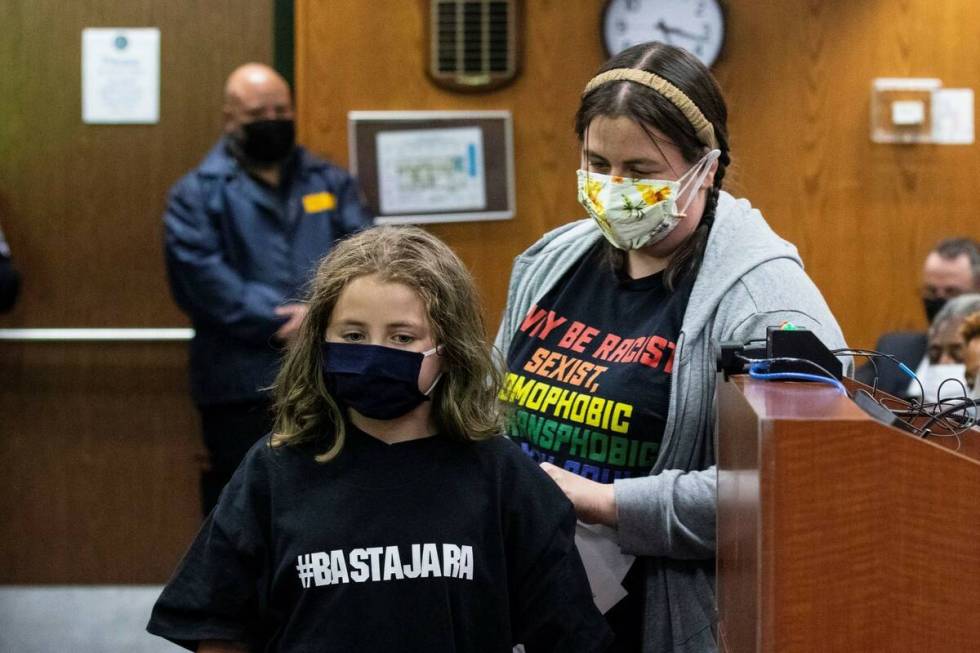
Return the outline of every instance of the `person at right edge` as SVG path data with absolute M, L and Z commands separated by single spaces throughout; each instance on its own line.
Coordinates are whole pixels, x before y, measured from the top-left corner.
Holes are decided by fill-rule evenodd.
M 0 229 L 0 313 L 6 312 L 12 309 L 16 302 L 20 288 L 20 274 L 11 262 L 11 253 L 1 227 Z
M 691 53 L 665 44 L 647 43 L 631 47 L 608 61 L 585 87 L 574 124 L 582 146 L 577 196 L 590 217 L 552 230 L 515 260 L 496 346 L 506 358 L 507 374 L 500 398 L 512 408 L 507 434 L 547 471 L 574 504 L 580 522 L 603 525 L 620 555 L 636 556 L 621 582 L 627 594 L 604 613 L 617 638 L 612 651 L 703 653 L 717 650 L 714 586 L 716 541 L 715 396 L 715 348 L 720 341 L 765 338 L 766 328 L 787 321 L 810 330 L 830 349 L 845 347 L 842 331 L 817 288 L 806 274 L 796 248 L 775 234 L 752 205 L 721 190 L 729 160 L 726 104 L 713 76 Z M 582 552 L 591 578 L 596 568 Z

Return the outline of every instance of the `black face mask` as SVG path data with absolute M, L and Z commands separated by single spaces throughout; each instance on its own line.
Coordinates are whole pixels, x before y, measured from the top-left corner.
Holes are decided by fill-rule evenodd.
M 944 298 L 923 298 L 923 304 L 929 324 L 931 324 L 936 316 L 948 301 Z
M 241 136 L 236 139 L 242 154 L 250 160 L 260 164 L 273 164 L 281 162 L 291 154 L 295 145 L 295 125 L 293 120 L 288 119 L 280 120 L 261 120 L 241 125 Z
M 409 412 L 425 401 L 430 401 L 430 396 L 420 391 L 418 385 L 422 362 L 426 356 L 436 353 L 436 348 L 421 353 L 380 346 L 355 343 L 327 343 L 322 344 L 322 370 L 327 388 L 335 399 L 366 417 L 381 420 L 395 419 Z

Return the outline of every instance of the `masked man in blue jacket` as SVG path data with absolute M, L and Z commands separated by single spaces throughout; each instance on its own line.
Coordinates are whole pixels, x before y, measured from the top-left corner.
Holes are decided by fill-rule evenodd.
M 202 507 L 206 515 L 247 450 L 272 428 L 268 391 L 280 363 L 281 350 L 296 333 L 307 311 L 300 298 L 315 266 L 338 239 L 372 224 L 355 181 L 346 171 L 316 157 L 295 143 L 294 116 L 290 90 L 285 80 L 268 66 L 253 63 L 241 66 L 230 75 L 224 90 L 224 135 L 198 167 L 179 180 L 171 190 L 164 220 L 166 257 L 169 280 L 177 304 L 190 316 L 196 333 L 190 345 L 191 394 L 200 412 L 210 466 L 201 476 Z

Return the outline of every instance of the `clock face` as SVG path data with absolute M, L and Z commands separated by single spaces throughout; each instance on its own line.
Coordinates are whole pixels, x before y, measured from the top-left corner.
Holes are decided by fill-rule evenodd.
M 612 56 L 633 45 L 649 41 L 658 41 L 686 49 L 708 66 L 712 65 L 720 53 L 724 37 L 724 17 L 718 0 L 609 0 L 603 12 L 603 37 L 606 50 Z

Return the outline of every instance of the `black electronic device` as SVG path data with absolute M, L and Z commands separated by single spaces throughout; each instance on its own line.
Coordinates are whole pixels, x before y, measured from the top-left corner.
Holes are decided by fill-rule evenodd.
M 840 381 L 844 378 L 842 362 L 819 340 L 814 332 L 785 323 L 782 327 L 767 327 L 767 338 L 766 359 L 799 359 L 798 361 L 786 360 L 772 360 L 768 371 L 775 373 L 787 372 L 820 373 L 820 369 L 809 363 L 814 363 Z
M 718 372 L 722 372 L 726 381 L 731 374 L 744 374 L 748 363 L 746 359 L 757 360 L 766 359 L 766 347 L 761 345 L 754 347 L 748 346 L 752 343 L 744 343 L 737 341 L 722 341 L 719 346 L 716 356 Z
M 720 343 L 717 353 L 717 371 L 724 373 L 726 380 L 729 375 L 744 373 L 752 361 L 767 362 L 766 371 L 775 373 L 790 372 L 824 375 L 829 374 L 839 380 L 843 378 L 843 366 L 839 360 L 819 339 L 813 332 L 785 322 L 782 326 L 768 326 L 765 340 L 760 339 L 743 343 L 736 341 L 724 341 Z

